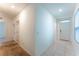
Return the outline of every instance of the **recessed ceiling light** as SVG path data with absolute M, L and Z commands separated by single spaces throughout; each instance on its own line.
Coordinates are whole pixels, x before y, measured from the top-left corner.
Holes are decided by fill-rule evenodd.
M 60 9 L 57 11 L 61 12 L 64 10 Z
M 11 8 L 15 8 L 14 4 L 12 7 L 11 5 Z

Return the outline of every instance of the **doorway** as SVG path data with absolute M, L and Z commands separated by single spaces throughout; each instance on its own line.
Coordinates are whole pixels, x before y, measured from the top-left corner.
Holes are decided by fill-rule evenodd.
M 14 29 L 14 37 L 13 37 L 16 42 L 19 42 L 19 20 L 15 20 L 13 25 Z
M 62 20 L 64 21 L 59 21 L 59 37 L 60 35 L 59 39 L 62 40 L 69 41 L 70 39 L 70 32 L 71 34 L 70 30 L 71 32 L 70 27 L 71 27 L 70 24 L 71 24 L 70 20 Z

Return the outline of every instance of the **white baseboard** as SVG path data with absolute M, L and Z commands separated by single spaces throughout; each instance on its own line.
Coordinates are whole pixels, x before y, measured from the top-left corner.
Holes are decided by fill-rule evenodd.
M 19 46 L 31 56 L 33 55 L 27 50 L 19 43 L 15 40 L 14 40 Z

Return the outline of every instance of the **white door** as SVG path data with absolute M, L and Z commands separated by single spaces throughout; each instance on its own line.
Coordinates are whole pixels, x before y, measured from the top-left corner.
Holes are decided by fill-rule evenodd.
M 65 21 L 61 21 L 59 22 L 60 30 L 59 28 L 60 32 L 60 39 L 63 40 L 69 40 L 70 38 L 70 32 L 71 34 L 70 29 L 71 29 L 70 26 L 70 21 L 68 20 L 63 20 Z

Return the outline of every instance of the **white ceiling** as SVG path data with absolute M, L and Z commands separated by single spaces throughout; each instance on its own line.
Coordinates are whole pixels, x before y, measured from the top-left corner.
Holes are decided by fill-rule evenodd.
M 62 18 L 66 19 L 67 17 L 67 20 L 70 16 L 71 18 L 73 14 L 75 9 L 76 4 L 72 3 L 53 3 L 51 4 L 40 4 L 44 7 L 47 8 L 50 13 L 57 19 L 62 19 Z M 64 10 L 61 12 L 57 11 L 60 9 Z
M 41 5 L 45 8 L 47 8 L 50 13 L 57 19 L 65 18 L 72 17 L 73 13 L 75 9 L 75 5 L 77 4 L 71 3 L 52 3 L 48 4 L 38 4 Z M 10 17 L 15 17 L 24 7 L 28 5 L 29 4 L 23 3 L 9 3 L 5 4 L 0 4 L 0 12 L 4 13 Z M 60 9 L 60 8 L 64 11 L 60 12 L 57 10 Z M 15 6 L 15 8 L 11 8 L 11 6 Z M 36 3 L 36 5 L 37 5 L 37 4 Z
M 6 3 L 8 4 L 3 3 L 1 4 L 0 5 L 0 12 L 5 14 L 10 17 L 15 17 L 26 5 L 27 7 L 27 4 L 21 3 Z M 11 8 L 11 6 L 15 6 L 15 8 Z

